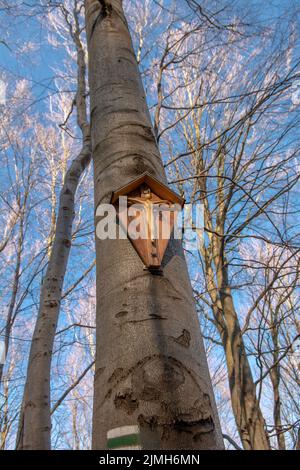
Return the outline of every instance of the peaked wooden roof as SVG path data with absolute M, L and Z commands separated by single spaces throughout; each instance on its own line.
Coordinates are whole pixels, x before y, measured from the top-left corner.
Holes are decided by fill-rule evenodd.
M 152 191 L 154 193 L 161 198 L 169 201 L 173 203 L 176 203 L 182 206 L 184 205 L 185 200 L 167 186 L 147 172 L 143 173 L 143 174 L 126 185 L 113 192 L 111 198 L 111 204 L 113 204 L 118 200 L 120 196 L 124 196 L 127 195 L 144 183 L 147 184 Z

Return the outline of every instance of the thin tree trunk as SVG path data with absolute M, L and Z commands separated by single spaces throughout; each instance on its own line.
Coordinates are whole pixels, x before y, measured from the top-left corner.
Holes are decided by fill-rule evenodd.
M 217 327 L 221 336 L 226 360 L 232 408 L 240 438 L 244 449 L 247 450 L 269 450 L 270 448 L 264 420 L 256 394 L 256 390 L 251 370 L 247 356 L 237 314 L 233 302 L 231 290 L 228 286 L 219 287 L 214 284 L 211 277 L 211 270 L 206 265 L 206 269 L 210 274 L 208 277 L 208 285 L 213 301 L 213 311 Z M 216 299 L 215 295 L 216 291 L 219 295 Z M 216 276 L 219 277 L 218 281 L 222 283 L 220 276 Z
M 273 390 L 274 397 L 273 414 L 274 423 L 278 448 L 280 450 L 286 450 L 285 442 L 285 438 L 284 434 L 282 430 L 283 429 L 281 415 L 281 401 L 279 388 L 280 380 L 280 370 L 279 366 L 276 366 L 271 369 L 270 374 Z
M 77 48 L 78 86 L 76 97 L 77 119 L 83 138 L 83 145 L 80 153 L 73 161 L 66 175 L 60 196 L 57 221 L 55 229 L 55 236 L 46 274 L 44 278 L 41 290 L 39 310 L 31 346 L 25 387 L 16 446 L 19 449 L 37 449 L 46 450 L 51 448 L 50 378 L 51 361 L 56 328 L 59 315 L 63 284 L 71 245 L 72 233 L 72 226 L 75 214 L 75 195 L 81 177 L 91 158 L 90 130 L 86 112 L 85 62 L 84 51 L 81 45 L 78 26 L 73 38 Z
M 256 390 L 245 348 L 243 338 L 228 279 L 228 264 L 226 259 L 225 248 L 223 240 L 226 208 L 223 190 L 224 181 L 221 177 L 218 181 L 218 211 L 216 219 L 216 225 L 213 231 L 213 220 L 206 197 L 204 200 L 204 224 L 211 232 L 211 242 L 207 247 L 203 244 L 201 251 L 205 264 L 207 286 L 212 300 L 215 322 L 222 340 L 226 361 L 232 408 L 242 445 L 245 450 L 266 450 L 270 449 L 268 437 L 265 427 L 265 423 L 256 394 Z M 218 163 L 218 172 L 221 176 L 224 172 L 225 154 L 221 148 Z M 202 191 L 206 194 L 206 183 L 205 178 L 200 178 L 199 184 Z
M 228 285 L 228 281 L 226 263 L 220 257 L 217 265 L 222 266 L 217 271 L 217 277 L 219 288 L 219 294 L 226 327 L 222 332 L 222 340 L 226 358 L 232 406 L 237 426 L 243 446 L 245 450 L 269 450 L 270 448 L 264 420 L 256 394 L 256 388 L 253 379 L 251 370 L 245 349 L 244 343 L 238 319 L 233 302 L 231 290 Z
M 53 345 L 60 307 L 62 290 L 71 244 L 72 230 L 72 225 L 74 218 L 74 200 L 77 187 L 81 176 L 90 159 L 90 146 L 88 141 L 79 155 L 73 162 L 66 176 L 60 198 L 58 215 L 53 246 L 45 278 L 41 289 L 40 304 L 36 325 L 33 335 L 26 380 L 21 417 L 22 422 L 17 447 L 24 449 L 50 449 L 50 433 L 51 429 L 50 410 L 50 373 Z
M 19 234 L 18 236 L 16 258 L 16 264 L 15 268 L 12 288 L 12 292 L 7 315 L 4 331 L 5 332 L 4 345 L 5 356 L 6 358 L 9 350 L 10 338 L 14 320 L 13 316 L 17 297 L 19 285 L 20 272 L 21 264 L 21 258 L 23 249 L 24 235 L 24 226 L 25 210 L 27 198 L 27 193 L 24 202 L 24 207 L 21 209 Z M 2 378 L 3 376 L 4 364 L 0 364 L 0 387 L 1 389 Z
M 236 422 L 242 443 L 245 450 L 270 450 L 268 438 L 265 427 L 265 422 L 256 395 L 256 391 L 241 332 L 237 316 L 233 308 L 233 304 L 228 296 L 225 303 L 232 303 L 232 306 L 227 305 L 224 309 L 224 314 L 227 318 L 227 327 L 226 332 L 223 336 L 223 341 L 227 365 L 232 406 Z
M 275 312 L 271 312 L 272 323 L 271 326 L 271 333 L 273 344 L 273 364 L 277 364 L 270 371 L 270 377 L 272 385 L 274 398 L 273 413 L 274 424 L 275 428 L 278 447 L 279 450 L 284 450 L 286 449 L 284 432 L 283 434 L 282 430 L 283 430 L 281 414 L 281 405 L 280 386 L 281 374 L 280 367 L 280 363 L 278 363 L 279 355 L 278 327 L 278 316 L 275 308 Z
M 129 240 L 100 240 L 96 239 L 97 287 L 97 338 L 94 395 L 93 426 L 93 449 L 107 449 L 107 433 L 110 429 L 130 425 L 138 425 L 142 449 L 219 449 L 224 447 L 204 349 L 185 260 L 180 242 L 171 240 L 163 261 L 163 276 L 157 276 L 143 269 L 143 264 Z M 86 0 L 86 20 L 89 56 L 89 76 L 91 103 L 91 129 L 93 149 L 95 192 L 95 205 L 109 202 L 112 191 L 146 171 L 165 182 L 164 170 L 152 127 L 146 100 L 121 1 Z

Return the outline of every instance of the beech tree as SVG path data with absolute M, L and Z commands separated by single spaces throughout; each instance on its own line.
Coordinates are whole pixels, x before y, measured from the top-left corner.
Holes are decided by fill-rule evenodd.
M 62 296 L 62 291 L 72 238 L 72 227 L 75 214 L 75 194 L 82 174 L 89 162 L 91 157 L 90 129 L 87 114 L 86 98 L 85 55 L 80 36 L 80 27 L 79 20 L 80 8 L 75 1 L 73 13 L 73 23 L 69 18 L 69 12 L 62 7 L 63 14 L 70 30 L 70 34 L 75 44 L 77 53 L 77 90 L 74 102 L 77 113 L 77 121 L 82 134 L 82 148 L 79 154 L 72 162 L 66 173 L 63 186 L 61 191 L 56 225 L 47 270 L 42 284 L 38 316 L 33 335 L 21 414 L 17 442 L 17 449 L 50 449 L 51 431 L 50 380 L 50 371 L 54 340 Z
M 142 449 L 215 449 L 222 448 L 222 438 L 205 355 L 183 252 L 177 240 L 172 240 L 165 256 L 162 277 L 143 270 L 143 264 L 128 240 L 96 240 L 97 292 L 96 325 L 97 339 L 95 370 L 93 428 L 93 449 L 107 448 L 107 431 L 117 427 L 135 424 L 139 426 Z M 89 55 L 89 78 L 91 109 L 91 127 L 96 206 L 109 201 L 112 191 L 119 188 L 146 171 L 165 182 L 165 175 L 150 117 L 134 51 L 120 0 L 98 2 L 94 0 L 85 1 L 87 38 Z
M 299 447 L 299 222 L 299 85 L 297 50 L 298 30 L 297 7 L 291 2 L 253 9 L 242 2 L 173 1 L 165 0 L 125 1 L 41 0 L 33 4 L 0 1 L 1 37 L 0 79 L 7 84 L 6 103 L 0 105 L 0 221 L 4 228 L 0 235 L 0 340 L 6 343 L 6 362 L 0 370 L 0 447 L 25 449 L 106 449 L 109 430 L 128 425 L 139 428 L 142 448 L 223 448 L 240 449 L 295 449 Z M 142 261 L 128 240 L 96 240 L 96 251 L 93 236 L 99 219 L 93 217 L 100 203 L 109 202 L 112 192 L 146 171 L 170 186 L 189 202 L 203 208 L 204 226 L 197 229 L 192 249 L 184 232 L 183 250 L 178 240 L 171 240 L 163 261 L 163 276 L 143 269 Z M 89 51 L 89 89 L 86 69 Z M 89 166 L 93 146 L 93 164 Z M 92 130 L 89 137 L 90 113 Z
M 218 331 L 225 354 L 232 406 L 241 441 L 245 449 L 270 449 L 267 427 L 262 413 L 254 379 L 243 336 L 247 330 L 251 316 L 267 293 L 274 296 L 272 289 L 277 277 L 282 275 L 288 261 L 298 257 L 299 248 L 294 242 L 296 234 L 290 235 L 280 230 L 287 222 L 288 216 L 283 208 L 286 192 L 292 193 L 300 178 L 292 163 L 297 152 L 292 139 L 286 153 L 286 140 L 297 128 L 299 117 L 292 103 L 286 106 L 286 101 L 289 97 L 291 83 L 297 79 L 297 61 L 289 61 L 293 40 L 292 33 L 266 50 L 266 41 L 274 41 L 273 36 L 263 34 L 264 42 L 251 51 L 252 60 L 243 54 L 243 47 L 249 47 L 247 38 L 240 40 L 241 50 L 238 46 L 233 56 L 231 48 L 234 37 L 230 31 L 231 38 L 225 45 L 217 46 L 211 55 L 190 57 L 186 63 L 180 61 L 180 66 L 164 72 L 166 76 L 162 80 L 161 66 L 157 81 L 164 84 L 164 93 L 161 97 L 161 107 L 163 114 L 158 122 L 159 136 L 173 129 L 167 142 L 175 141 L 178 149 L 179 142 L 184 142 L 183 151 L 176 156 L 171 155 L 166 167 L 176 166 L 172 170 L 174 183 L 179 184 L 191 201 L 202 201 L 204 209 L 204 229 L 206 233 L 199 241 L 199 266 L 202 272 L 203 283 L 196 294 L 200 303 L 205 302 L 213 315 L 211 321 Z M 268 244 L 284 246 L 286 255 L 278 271 L 247 312 L 245 324 L 242 329 L 234 298 L 234 277 L 240 263 L 243 267 L 238 251 L 243 239 L 263 239 Z M 196 46 L 194 40 L 176 52 L 181 58 Z M 272 123 L 268 118 L 275 108 L 282 110 L 279 118 L 274 110 Z M 273 384 L 278 381 L 272 368 Z M 278 395 L 277 397 L 276 421 L 278 421 Z M 278 344 L 273 349 L 278 352 Z

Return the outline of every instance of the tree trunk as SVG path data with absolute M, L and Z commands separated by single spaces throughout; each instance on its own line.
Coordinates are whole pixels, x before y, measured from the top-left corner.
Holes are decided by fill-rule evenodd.
M 91 158 L 91 146 L 90 129 L 87 117 L 86 107 L 85 64 L 84 51 L 80 41 L 79 25 L 72 36 L 77 50 L 77 68 L 78 72 L 76 100 L 77 122 L 82 134 L 83 142 L 79 155 L 75 158 L 66 174 L 63 186 L 60 195 L 58 214 L 53 245 L 46 274 L 43 280 L 41 291 L 38 315 L 32 340 L 22 407 L 19 422 L 19 427 L 16 445 L 17 449 L 32 450 L 46 450 L 51 448 L 51 421 L 50 398 L 50 374 L 54 340 L 62 296 L 62 290 L 71 246 L 73 221 L 75 216 L 75 195 L 81 177 Z
M 74 200 L 77 187 L 83 171 L 90 159 L 90 149 L 87 142 L 81 153 L 73 162 L 67 174 L 60 198 L 58 215 L 54 242 L 46 274 L 43 280 L 41 291 L 39 311 L 35 328 L 33 335 L 26 380 L 17 444 L 17 449 L 32 450 L 46 450 L 51 448 L 50 393 L 50 373 L 53 345 L 60 308 L 62 289 L 71 245 L 72 231 L 72 225 L 74 217 Z
M 270 448 L 264 420 L 256 394 L 256 388 L 253 379 L 251 370 L 245 349 L 242 334 L 233 301 L 230 287 L 228 285 L 228 277 L 227 272 L 226 263 L 223 260 L 215 264 L 221 266 L 217 271 L 217 276 L 219 288 L 219 294 L 226 327 L 222 334 L 222 340 L 226 357 L 227 366 L 232 406 L 237 426 L 242 443 L 245 450 L 269 450 Z
M 129 240 L 96 240 L 97 280 L 97 336 L 93 423 L 93 449 L 107 449 L 107 432 L 112 429 L 132 425 L 138 426 L 140 442 L 143 449 L 220 449 L 224 447 L 204 349 L 183 251 L 179 241 L 171 240 L 163 261 L 163 275 L 159 276 L 143 269 L 143 264 Z M 93 152 L 95 191 L 95 205 L 109 202 L 112 191 L 147 171 L 160 180 L 166 182 L 163 166 L 153 131 L 145 96 L 121 1 L 86 0 L 86 20 L 89 56 L 89 77 L 91 104 L 91 129 Z
M 285 450 L 286 448 L 281 415 L 281 404 L 280 387 L 281 373 L 279 361 L 279 352 L 280 348 L 278 338 L 278 328 L 279 322 L 278 320 L 277 309 L 275 309 L 275 312 L 271 312 L 271 317 L 272 321 L 271 326 L 271 332 L 273 347 L 273 366 L 270 371 L 270 377 L 272 385 L 274 398 L 273 412 L 273 416 L 276 435 L 277 442 L 279 450 Z
M 246 352 L 237 316 L 233 306 L 231 295 L 226 294 L 227 298 L 221 302 L 227 304 L 224 308 L 224 314 L 226 318 L 227 327 L 222 339 L 223 341 L 227 365 L 232 406 L 237 426 L 243 446 L 245 450 L 270 450 L 268 438 L 265 427 L 265 423 L 256 394 L 256 390 Z

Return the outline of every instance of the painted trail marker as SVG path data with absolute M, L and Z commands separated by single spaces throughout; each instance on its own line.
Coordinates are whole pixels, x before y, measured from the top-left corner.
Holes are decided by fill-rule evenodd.
M 129 425 L 127 426 L 123 426 L 112 429 L 107 432 L 107 448 L 111 450 L 140 450 L 141 448 L 140 437 L 140 433 L 138 425 Z

